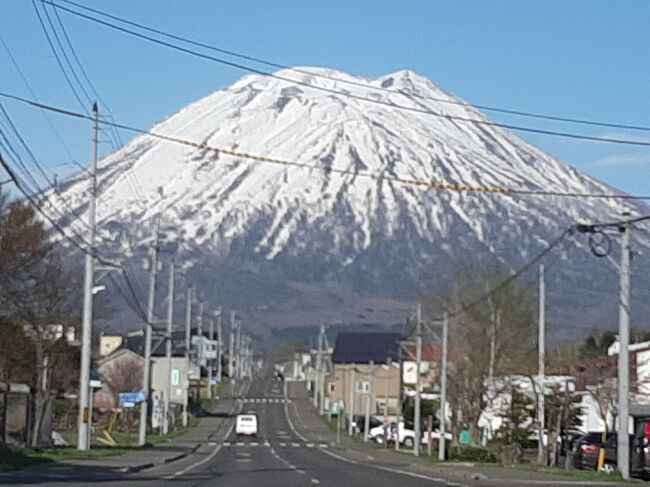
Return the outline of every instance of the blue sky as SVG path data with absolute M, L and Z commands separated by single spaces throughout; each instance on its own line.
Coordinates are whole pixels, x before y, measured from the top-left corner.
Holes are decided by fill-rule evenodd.
M 114 0 L 110 2 L 76 0 L 84 4 L 195 39 L 284 64 L 327 66 L 370 77 L 408 68 L 426 76 L 446 90 L 470 102 L 559 115 L 650 126 L 650 1 L 635 1 L 482 1 L 252 1 L 220 2 L 203 0 L 167 1 Z M 145 128 L 194 100 L 224 86 L 245 74 L 241 71 L 194 58 L 137 40 L 61 12 L 62 19 L 90 78 L 119 121 Z M 1 0 L 0 33 L 41 101 L 78 110 L 78 106 L 53 58 L 30 0 Z M 523 138 L 588 174 L 634 194 L 649 194 L 650 149 L 568 140 L 520 133 Z M 85 164 L 88 160 L 90 129 L 86 123 L 50 116 L 70 152 L 59 142 L 40 112 L 9 102 L 2 102 L 43 164 L 53 166 L 75 159 Z M 495 120 L 545 128 L 650 141 L 650 132 L 629 132 L 536 121 L 488 113 Z M 29 92 L 0 44 L 0 90 L 29 97 Z M 52 168 L 62 176 L 71 171 L 67 165 Z

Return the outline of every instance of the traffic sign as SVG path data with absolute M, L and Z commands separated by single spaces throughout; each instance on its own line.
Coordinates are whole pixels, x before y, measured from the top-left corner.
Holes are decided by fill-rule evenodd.
M 132 403 L 134 404 L 145 401 L 146 397 L 143 391 L 139 391 L 135 392 L 131 392 L 119 393 L 119 403 L 125 407 L 133 407 L 127 404 Z

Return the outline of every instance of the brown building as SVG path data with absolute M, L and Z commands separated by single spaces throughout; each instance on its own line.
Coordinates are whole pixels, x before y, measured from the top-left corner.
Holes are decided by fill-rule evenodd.
M 334 404 L 342 404 L 346 414 L 352 409 L 355 415 L 365 414 L 367 401 L 370 401 L 370 415 L 396 415 L 400 393 L 400 364 L 398 360 L 401 335 L 397 333 L 354 333 L 344 332 L 337 335 L 332 356 L 333 371 L 326 381 L 326 406 L 331 409 Z

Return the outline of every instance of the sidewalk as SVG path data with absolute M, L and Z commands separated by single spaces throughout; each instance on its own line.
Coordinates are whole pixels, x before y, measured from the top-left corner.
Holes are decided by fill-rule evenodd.
M 36 464 L 19 471 L 0 473 L 0 485 L 10 480 L 27 479 L 31 477 L 40 477 L 63 478 L 75 476 L 80 472 L 97 480 L 105 478 L 113 478 L 118 475 L 136 472 L 171 463 L 186 457 L 198 451 L 202 446 L 212 442 L 214 437 L 222 431 L 236 407 L 237 403 L 229 394 L 218 400 L 215 409 L 206 413 L 200 418 L 197 426 L 189 429 L 186 433 L 163 443 L 157 444 L 147 448 L 133 450 L 121 455 L 87 459 L 74 459 L 53 463 Z M 246 383 L 237 384 L 234 397 L 238 397 L 246 387 Z
M 341 441 L 337 444 L 337 434 L 326 425 L 322 418 L 316 414 L 303 382 L 289 382 L 287 385 L 288 397 L 292 399 L 288 409 L 291 420 L 294 426 L 300 433 L 311 441 L 326 442 L 330 444 L 330 452 L 350 460 L 384 468 L 388 467 L 442 478 L 452 483 L 460 483 L 464 485 L 498 486 L 509 485 L 516 486 L 535 485 L 614 486 L 622 483 L 614 481 L 599 481 L 583 480 L 573 477 L 534 471 L 527 471 L 497 466 L 474 465 L 473 463 L 432 463 L 426 458 L 413 456 L 410 450 L 402 450 L 398 453 L 392 448 L 383 448 L 373 443 L 364 443 L 347 435 L 345 431 L 341 431 Z

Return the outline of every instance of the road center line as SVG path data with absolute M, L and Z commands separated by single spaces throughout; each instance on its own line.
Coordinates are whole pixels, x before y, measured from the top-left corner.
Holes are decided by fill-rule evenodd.
M 223 445 L 223 441 L 230 436 L 231 433 L 234 428 L 235 424 L 233 421 L 219 444 L 215 448 L 212 453 L 205 458 L 196 462 L 181 470 L 170 475 L 163 477 L 163 478 L 168 480 L 173 479 L 182 475 L 209 461 L 217 455 L 221 449 Z M 242 404 L 235 403 L 235 407 L 230 410 L 238 409 L 241 412 Z M 246 387 L 246 392 L 250 387 L 250 381 Z

